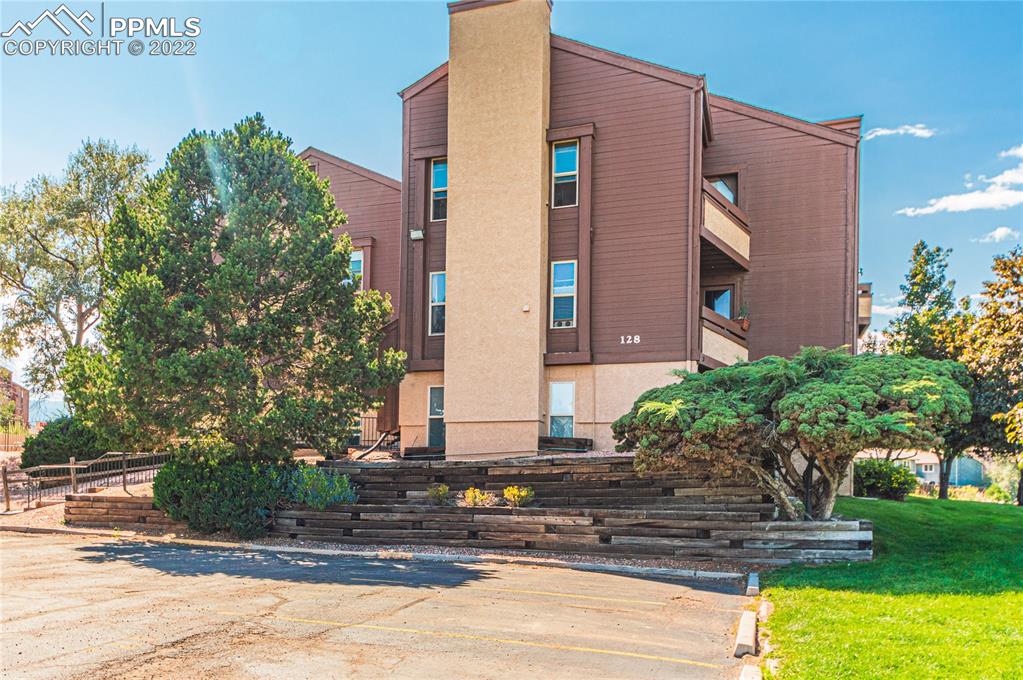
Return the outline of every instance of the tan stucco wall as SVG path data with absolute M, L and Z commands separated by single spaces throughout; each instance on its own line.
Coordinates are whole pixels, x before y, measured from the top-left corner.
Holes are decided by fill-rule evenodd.
M 676 381 L 671 371 L 678 369 L 694 372 L 698 369 L 694 362 L 655 362 L 645 363 L 547 366 L 544 393 L 545 401 L 549 393 L 546 384 L 553 382 L 575 382 L 575 436 L 594 440 L 594 450 L 612 450 L 615 444 L 610 429 L 610 424 L 629 411 L 637 398 L 646 390 L 666 385 Z M 544 418 L 544 431 L 546 431 L 546 408 Z
M 750 250 L 750 236 L 733 222 L 731 218 L 723 212 L 709 199 L 705 197 L 703 202 L 704 208 L 704 226 L 730 246 L 744 257 L 749 258 Z
M 409 447 L 427 447 L 427 429 L 426 425 L 427 415 L 428 386 L 444 385 L 444 373 L 440 371 L 407 373 L 399 387 L 399 425 L 402 450 Z
M 748 349 L 728 338 L 705 326 L 702 329 L 702 353 L 723 363 L 730 365 L 742 361 L 748 360 Z
M 447 457 L 456 459 L 468 454 L 535 453 L 542 420 L 543 357 L 545 350 L 545 312 L 547 281 L 547 244 L 548 148 L 545 138 L 549 112 L 549 50 L 550 8 L 545 0 L 519 0 L 451 13 L 448 112 L 449 197 L 446 231 L 447 294 L 445 356 Z

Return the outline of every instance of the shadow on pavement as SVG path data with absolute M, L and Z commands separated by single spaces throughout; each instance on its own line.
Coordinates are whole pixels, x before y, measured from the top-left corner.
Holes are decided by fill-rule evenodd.
M 239 550 L 220 550 L 139 542 L 121 542 L 79 547 L 84 561 L 92 563 L 123 562 L 173 575 L 196 576 L 219 574 L 240 578 L 265 579 L 303 583 L 357 585 L 367 584 L 400 586 L 414 588 L 453 587 L 490 578 L 493 572 L 484 567 L 449 563 L 368 559 Z

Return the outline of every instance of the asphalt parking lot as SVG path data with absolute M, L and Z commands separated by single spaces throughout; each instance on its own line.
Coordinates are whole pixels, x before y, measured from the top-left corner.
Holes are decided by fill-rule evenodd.
M 209 549 L 113 539 L 0 533 L 0 670 L 5 678 L 317 678 L 736 678 L 740 663 L 730 655 L 734 629 L 746 599 L 739 594 L 739 584 L 677 581 L 541 567 L 367 559 Z

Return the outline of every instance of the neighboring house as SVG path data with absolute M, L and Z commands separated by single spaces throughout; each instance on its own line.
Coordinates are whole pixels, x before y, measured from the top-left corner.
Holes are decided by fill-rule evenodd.
M 25 428 L 29 428 L 29 390 L 13 381 L 11 370 L 0 367 L 0 394 L 13 402 L 14 406 L 14 420 Z M 0 422 L 0 426 L 4 425 Z
M 929 451 L 912 450 L 896 452 L 892 457 L 892 462 L 905 467 L 915 474 L 922 484 L 939 484 L 939 461 L 937 455 Z M 953 461 L 949 482 L 951 486 L 982 486 L 985 481 L 983 463 L 969 454 L 964 454 Z M 871 450 L 862 452 L 856 455 L 858 459 L 884 457 L 884 452 Z
M 706 79 L 550 34 L 550 6 L 545 0 L 467 1 L 450 3 L 450 59 L 401 92 L 403 111 L 401 184 L 312 148 L 302 154 L 330 183 L 340 208 L 348 212 L 353 243 L 361 249 L 365 285 L 389 291 L 396 311 L 395 344 L 409 354 L 408 374 L 380 420 L 381 429 L 400 430 L 402 449 L 444 449 L 449 459 L 529 454 L 550 443 L 613 448 L 610 426 L 644 390 L 671 382 L 671 370 L 700 371 L 771 354 L 790 355 L 804 345 L 853 346 L 870 321 L 870 289 L 858 284 L 858 219 L 859 117 L 812 123 L 710 93 Z

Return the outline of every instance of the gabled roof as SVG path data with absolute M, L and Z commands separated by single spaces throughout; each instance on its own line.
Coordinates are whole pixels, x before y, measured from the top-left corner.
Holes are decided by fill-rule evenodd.
M 572 53 L 609 64 L 695 89 L 700 88 L 705 79 L 702 75 L 695 75 L 594 46 L 558 35 L 552 33 L 550 41 L 551 47 Z
M 785 127 L 849 146 L 855 146 L 859 138 L 859 134 L 845 131 L 836 124 L 842 121 L 849 121 L 854 119 L 840 119 L 823 123 L 815 123 L 783 114 L 719 95 L 712 94 L 710 98 L 712 106 L 720 108 Z
M 312 157 L 325 161 L 348 171 L 384 185 L 397 191 L 401 191 L 401 185 L 400 181 L 394 179 L 364 167 L 348 161 L 337 156 L 311 146 L 298 154 L 299 157 L 305 159 Z
M 444 62 L 429 73 L 397 93 L 404 100 L 405 100 L 417 94 L 442 78 L 447 76 L 448 70 L 448 63 Z

